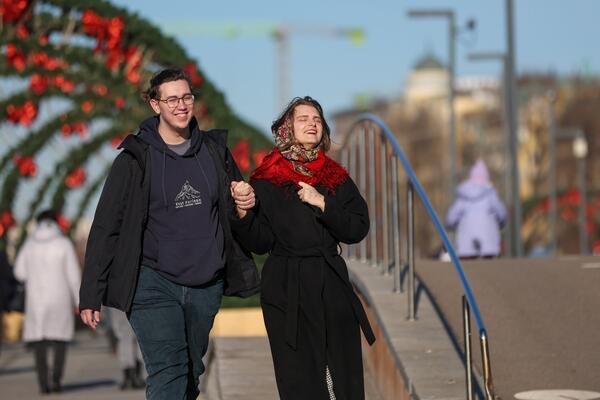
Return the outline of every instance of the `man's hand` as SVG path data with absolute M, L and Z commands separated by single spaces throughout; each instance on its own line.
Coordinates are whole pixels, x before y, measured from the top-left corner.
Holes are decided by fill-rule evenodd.
M 251 185 L 243 181 L 231 181 L 231 194 L 236 204 L 236 209 L 239 217 L 244 218 L 246 214 L 246 211 L 254 207 L 256 203 L 255 193 Z
M 84 324 L 95 330 L 97 326 L 100 321 L 100 311 L 94 311 L 90 309 L 83 309 L 80 313 L 81 318 Z
M 297 192 L 300 200 L 304 202 L 317 207 L 324 213 L 325 207 L 325 200 L 324 196 L 317 191 L 314 187 L 304 182 L 299 182 L 301 189 Z

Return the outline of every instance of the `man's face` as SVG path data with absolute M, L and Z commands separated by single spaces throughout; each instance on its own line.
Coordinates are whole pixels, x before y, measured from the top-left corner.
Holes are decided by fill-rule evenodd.
M 193 102 L 190 104 L 185 104 L 184 97 L 191 95 L 191 90 L 186 80 L 178 80 L 176 81 L 166 82 L 160 85 L 158 89 L 159 98 L 150 100 L 150 104 L 154 111 L 160 115 L 161 123 L 165 124 L 170 128 L 178 132 L 181 132 L 187 129 L 193 114 Z M 166 101 L 176 102 L 174 107 L 170 106 Z
M 293 120 L 293 130 L 296 141 L 306 149 L 313 149 L 320 144 L 323 132 L 322 120 L 317 110 L 313 106 L 307 105 L 299 105 L 294 109 Z

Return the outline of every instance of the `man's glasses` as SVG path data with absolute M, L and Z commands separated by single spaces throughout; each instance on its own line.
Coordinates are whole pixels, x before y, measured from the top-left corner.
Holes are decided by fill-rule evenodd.
M 185 94 L 184 96 L 180 97 L 171 96 L 166 99 L 157 99 L 155 100 L 160 101 L 166 103 L 169 108 L 172 109 L 176 108 L 179 104 L 179 101 L 182 100 L 185 105 L 189 106 L 193 105 L 195 97 L 193 94 Z

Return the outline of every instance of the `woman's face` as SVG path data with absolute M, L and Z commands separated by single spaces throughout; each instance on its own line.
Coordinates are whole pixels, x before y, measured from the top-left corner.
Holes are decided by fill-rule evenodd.
M 293 130 L 296 141 L 306 149 L 309 150 L 314 148 L 320 144 L 323 132 L 322 120 L 317 110 L 313 106 L 307 105 L 299 105 L 295 107 L 293 115 Z

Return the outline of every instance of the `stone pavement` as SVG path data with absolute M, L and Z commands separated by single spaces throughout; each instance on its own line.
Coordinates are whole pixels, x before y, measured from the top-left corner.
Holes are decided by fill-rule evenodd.
M 271 355 L 267 337 L 218 337 L 213 340 L 213 353 L 209 366 L 206 387 L 206 396 L 208 400 L 275 400 L 279 398 L 276 387 Z M 381 400 L 381 399 L 369 370 L 365 370 L 365 390 L 366 400 Z
M 108 342 L 105 336 L 86 330 L 77 332 L 75 339 L 68 348 L 65 373 L 63 384 L 64 391 L 59 394 L 39 396 L 36 374 L 34 368 L 33 353 L 22 344 L 8 344 L 4 343 L 0 357 L 0 399 L 5 400 L 56 399 L 115 400 L 135 400 L 144 399 L 144 390 L 126 391 L 121 391 L 118 387 L 121 377 L 121 373 L 116 356 L 111 353 Z
M 143 390 L 129 391 L 121 391 L 118 387 L 122 375 L 116 357 L 110 351 L 108 341 L 104 335 L 95 333 L 89 330 L 80 330 L 68 350 L 62 393 L 43 396 L 39 395 L 32 352 L 27 350 L 24 344 L 4 344 L 0 356 L 0 400 L 69 399 L 102 400 L 140 400 L 145 398 Z M 270 352 L 267 337 L 214 337 L 211 342 L 212 354 L 209 362 L 208 375 L 204 384 L 206 394 L 199 396 L 198 400 L 274 400 L 278 398 Z M 381 400 L 375 387 L 373 379 L 366 370 L 365 379 L 367 400 Z

